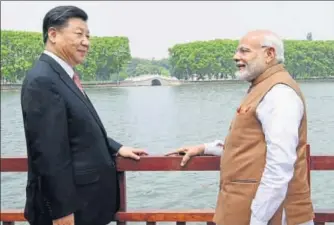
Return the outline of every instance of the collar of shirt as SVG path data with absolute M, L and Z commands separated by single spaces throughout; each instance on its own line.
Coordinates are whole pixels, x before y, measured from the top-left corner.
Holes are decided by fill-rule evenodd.
M 55 53 L 49 52 L 51 51 L 44 50 L 44 53 L 48 55 L 54 59 L 54 60 L 60 64 L 60 65 L 66 72 L 70 77 L 72 79 L 73 79 L 74 71 L 72 67 L 62 59 L 54 54 Z

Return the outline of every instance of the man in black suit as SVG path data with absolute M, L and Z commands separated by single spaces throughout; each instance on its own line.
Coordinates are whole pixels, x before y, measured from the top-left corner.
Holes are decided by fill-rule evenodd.
M 144 150 L 123 146 L 114 140 L 108 137 L 105 129 L 99 117 L 87 95 L 82 88 L 78 77 L 73 68 L 83 62 L 89 48 L 89 31 L 86 22 L 89 16 L 82 10 L 73 6 L 62 6 L 51 9 L 45 16 L 43 23 L 43 34 L 45 46 L 45 50 L 33 67 L 27 74 L 23 83 L 21 95 L 21 104 L 27 145 L 28 165 L 28 181 L 26 189 L 26 195 L 25 218 L 33 225 L 105 225 L 112 221 L 119 206 L 119 190 L 115 160 L 117 154 L 124 157 L 128 157 L 138 160 L 140 155 L 148 155 Z

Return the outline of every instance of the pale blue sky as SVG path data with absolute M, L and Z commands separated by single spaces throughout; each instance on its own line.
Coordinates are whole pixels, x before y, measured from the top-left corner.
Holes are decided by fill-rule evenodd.
M 269 29 L 277 33 L 284 38 L 305 39 L 307 32 L 312 31 L 314 39 L 329 39 L 334 40 L 334 1 L 312 2 L 307 1 L 285 2 L 249 2 L 215 1 L 211 2 L 205 1 L 187 2 L 176 1 L 170 2 L 166 1 L 146 2 L 116 1 L 94 1 L 90 2 L 76 1 L 53 1 L 37 2 L 1 1 L 1 29 L 8 29 L 34 31 L 42 31 L 42 20 L 46 12 L 54 6 L 66 4 L 75 5 L 84 9 L 90 17 L 88 22 L 92 35 L 99 36 L 129 36 L 131 52 L 133 56 L 148 58 L 162 58 L 168 55 L 167 49 L 177 43 L 218 38 L 225 38 L 238 39 L 249 30 L 256 29 Z

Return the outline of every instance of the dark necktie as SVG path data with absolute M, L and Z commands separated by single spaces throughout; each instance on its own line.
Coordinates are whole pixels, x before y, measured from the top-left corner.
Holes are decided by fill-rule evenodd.
M 77 75 L 79 74 L 75 72 L 73 76 L 73 80 L 81 92 L 85 95 L 85 93 L 81 84 L 79 75 Z

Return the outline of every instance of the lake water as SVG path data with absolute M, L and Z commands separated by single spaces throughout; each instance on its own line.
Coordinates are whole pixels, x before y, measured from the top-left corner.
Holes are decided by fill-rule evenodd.
M 230 121 L 237 107 L 247 88 L 247 84 L 241 83 L 232 84 L 214 83 L 199 83 L 170 87 L 140 87 L 118 88 L 88 89 L 87 92 L 100 115 L 109 135 L 125 145 L 145 148 L 153 155 L 161 155 L 175 148 L 185 145 L 191 145 L 225 138 Z M 135 172 L 127 173 L 127 189 L 128 209 L 198 209 L 215 207 L 219 176 L 218 172 Z M 308 110 L 309 140 L 312 155 L 334 155 L 334 142 L 333 138 L 334 130 L 334 83 L 314 82 L 300 84 L 306 98 Z M 25 141 L 20 104 L 20 91 L 2 91 L 1 96 L 1 156 L 20 156 L 25 155 Z M 1 208 L 24 208 L 26 173 L 2 173 L 1 178 Z M 334 171 L 328 172 L 312 172 L 312 198 L 316 208 L 334 208 Z

